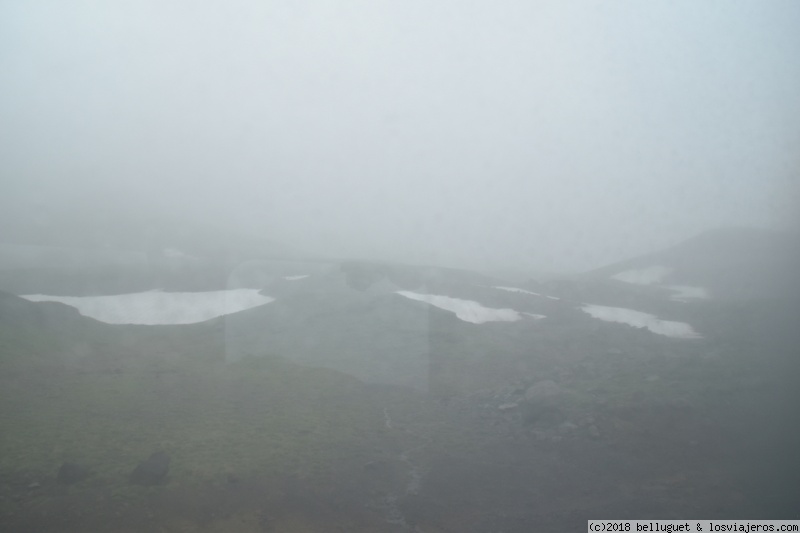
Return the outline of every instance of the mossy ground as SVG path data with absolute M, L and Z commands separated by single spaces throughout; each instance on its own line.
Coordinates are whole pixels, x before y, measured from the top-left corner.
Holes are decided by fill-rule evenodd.
M 420 531 L 531 530 L 530 518 L 553 524 L 610 506 L 622 514 L 644 509 L 654 518 L 665 509 L 713 511 L 727 518 L 732 511 L 761 503 L 732 481 L 737 464 L 724 453 L 761 460 L 761 451 L 743 453 L 713 434 L 731 416 L 729 427 L 754 428 L 752 421 L 781 413 L 777 400 L 791 397 L 776 394 L 777 362 L 744 348 L 715 353 L 714 346 L 697 344 L 685 353 L 592 353 L 566 361 L 542 360 L 537 379 L 555 379 L 565 392 L 557 419 L 598 426 L 600 439 L 580 431 L 557 441 L 540 440 L 537 432 L 507 421 L 496 406 L 490 411 L 467 397 L 444 405 L 404 388 L 369 385 L 337 371 L 301 366 L 276 356 L 259 355 L 225 363 L 224 331 L 212 323 L 195 327 L 87 327 L 72 335 L 39 328 L 0 328 L 0 531 L 169 531 L 387 531 L 385 510 L 375 506 L 388 494 L 403 494 L 411 461 L 424 477 L 420 494 L 402 501 L 406 517 L 416 517 Z M 132 486 L 127 479 L 135 465 L 159 449 L 173 458 L 164 484 L 151 487 Z M 56 473 L 64 460 L 88 466 L 90 477 L 69 487 L 57 484 Z M 780 423 L 764 424 L 766 444 L 788 443 Z M 745 471 L 743 481 L 760 479 Z M 748 418 L 738 421 L 749 404 Z
M 305 480 L 322 479 L 341 464 L 364 464 L 384 454 L 393 441 L 385 426 L 384 410 L 397 394 L 364 384 L 339 372 L 299 366 L 277 357 L 249 357 L 229 365 L 215 352 L 164 354 L 151 335 L 144 345 L 154 347 L 152 355 L 139 353 L 135 361 L 118 346 L 119 354 L 91 349 L 92 355 L 81 358 L 64 357 L 64 353 L 74 354 L 74 343 L 15 333 L 3 336 L 0 386 L 0 516 L 7 518 L 46 509 L 53 513 L 59 503 L 74 498 L 85 507 L 98 506 L 87 502 L 102 493 L 102 507 L 120 509 L 135 507 L 160 491 L 171 493 L 195 492 L 211 486 L 230 486 L 257 478 L 262 485 L 289 479 Z M 167 480 L 161 487 L 141 487 L 130 484 L 128 478 L 134 466 L 158 449 L 172 458 Z M 59 467 L 65 460 L 88 466 L 91 475 L 73 487 L 58 486 L 55 479 Z

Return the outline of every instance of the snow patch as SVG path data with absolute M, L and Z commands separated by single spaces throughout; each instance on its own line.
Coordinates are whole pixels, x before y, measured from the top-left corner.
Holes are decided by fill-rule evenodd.
M 542 297 L 554 300 L 559 300 L 560 298 L 555 297 L 534 292 L 519 288 L 513 287 L 497 286 L 493 286 L 493 288 L 506 291 L 527 294 Z
M 546 315 L 536 314 L 535 313 L 523 312 L 522 314 L 534 319 L 541 319 L 546 318 Z
M 663 320 L 651 314 L 629 309 L 588 304 L 581 307 L 582 310 L 595 318 L 606 321 L 617 322 L 627 324 L 636 327 L 644 327 L 654 333 L 671 337 L 689 339 L 702 337 L 688 324 L 681 322 Z
M 672 272 L 671 268 L 663 266 L 652 266 L 647 268 L 623 271 L 612 276 L 612 279 L 629 283 L 644 285 L 650 285 L 660 283 L 666 276 Z
M 303 279 L 309 277 L 309 275 L 294 275 L 290 276 L 284 276 L 283 279 L 289 281 L 295 281 Z
M 698 299 L 708 299 L 710 296 L 708 290 L 703 287 L 683 286 L 674 285 L 665 287 L 674 292 L 669 298 L 674 301 L 686 302 Z
M 616 280 L 634 284 L 645 285 L 656 285 L 672 292 L 669 298 L 674 301 L 685 302 L 701 299 L 706 299 L 710 297 L 708 290 L 702 287 L 679 285 L 663 285 L 664 278 L 673 272 L 673 269 L 663 266 L 652 266 L 643 269 L 623 271 L 612 276 L 611 278 Z
M 197 323 L 221 316 L 273 302 L 274 298 L 259 294 L 258 289 L 234 289 L 230 290 L 199 292 L 164 292 L 159 290 L 138 293 L 104 296 L 76 297 L 72 296 L 26 295 L 20 297 L 35 302 L 49 301 L 63 303 L 76 308 L 83 315 L 105 323 L 118 324 L 160 325 Z
M 422 301 L 439 308 L 455 313 L 458 318 L 464 321 L 477 324 L 494 321 L 518 321 L 522 318 L 519 312 L 512 309 L 502 309 L 488 308 L 475 301 L 453 298 L 441 295 L 424 294 L 407 291 L 396 291 L 397 294 L 413 300 Z

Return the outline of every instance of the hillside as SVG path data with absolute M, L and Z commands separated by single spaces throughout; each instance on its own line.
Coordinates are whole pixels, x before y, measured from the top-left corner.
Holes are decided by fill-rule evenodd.
M 230 278 L 233 270 L 245 271 L 250 263 L 267 260 L 273 263 L 315 262 L 310 255 L 286 245 L 272 241 L 255 231 L 248 233 L 234 231 L 224 226 L 199 223 L 163 214 L 148 214 L 104 211 L 100 213 L 54 209 L 36 214 L 27 214 L 0 228 L 0 289 L 18 294 L 39 293 L 68 295 L 111 294 L 162 288 L 169 290 L 210 290 L 224 288 L 240 280 Z
M 14 531 L 112 531 L 330 531 L 332 524 L 344 531 L 571 531 L 599 512 L 634 518 L 762 518 L 793 517 L 800 494 L 794 453 L 800 443 L 797 391 L 800 299 L 737 296 L 675 300 L 666 288 L 610 278 L 618 273 L 657 266 L 675 268 L 664 283 L 703 281 L 677 276 L 711 260 L 700 240 L 647 258 L 621 263 L 578 279 L 523 284 L 460 270 L 386 263 L 254 260 L 227 270 L 224 278 L 268 299 L 236 308 L 241 288 L 184 293 L 171 291 L 90 295 L 65 293 L 67 305 L 0 293 L 0 529 Z M 150 486 L 129 482 L 134 467 L 156 451 L 171 457 L 167 474 Z M 187 293 L 213 311 L 214 319 L 175 323 Z M 123 311 L 134 302 L 141 306 L 133 316 L 154 325 L 110 323 L 108 302 Z
M 764 298 L 797 298 L 800 294 L 799 274 L 800 270 L 800 235 L 795 233 L 745 228 L 734 228 L 707 232 L 665 250 L 613 264 L 586 274 L 589 279 L 610 279 L 624 283 L 648 286 L 666 291 L 670 298 L 681 301 L 708 298 L 727 300 L 750 300 Z

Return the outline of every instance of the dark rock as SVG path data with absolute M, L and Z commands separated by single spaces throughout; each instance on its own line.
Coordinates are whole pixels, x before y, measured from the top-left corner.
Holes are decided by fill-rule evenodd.
M 155 452 L 146 460 L 138 464 L 132 472 L 130 476 L 130 482 L 134 484 L 145 485 L 156 485 L 162 483 L 165 479 L 169 468 L 170 458 L 165 452 Z
M 82 465 L 70 462 L 64 462 L 60 467 L 57 474 L 57 481 L 62 484 L 71 485 L 81 481 L 87 477 L 89 473 L 88 468 Z
M 559 407 L 551 403 L 539 403 L 527 402 L 522 407 L 522 420 L 525 425 L 541 427 L 556 427 L 564 421 L 564 414 Z
M 558 397 L 562 395 L 564 390 L 552 380 L 543 380 L 532 385 L 525 391 L 525 399 L 536 401 L 544 399 L 550 399 Z

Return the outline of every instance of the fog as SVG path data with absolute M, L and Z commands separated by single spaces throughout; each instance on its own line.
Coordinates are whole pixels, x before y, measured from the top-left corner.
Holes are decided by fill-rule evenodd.
M 0 2 L 0 512 L 0 531 L 485 532 L 575 531 L 595 518 L 739 520 L 800 519 L 800 357 L 800 60 L 800 2 L 785 0 L 456 1 L 312 0 Z
M 1 2 L 0 7 L 0 175 L 6 228 L 65 206 L 86 214 L 166 215 L 258 235 L 314 253 L 473 267 L 582 270 L 673 244 L 707 229 L 728 226 L 782 227 L 797 224 L 800 68 L 800 5 L 790 1 L 564 2 L 548 1 L 456 2 L 318 1 L 308 2 Z

